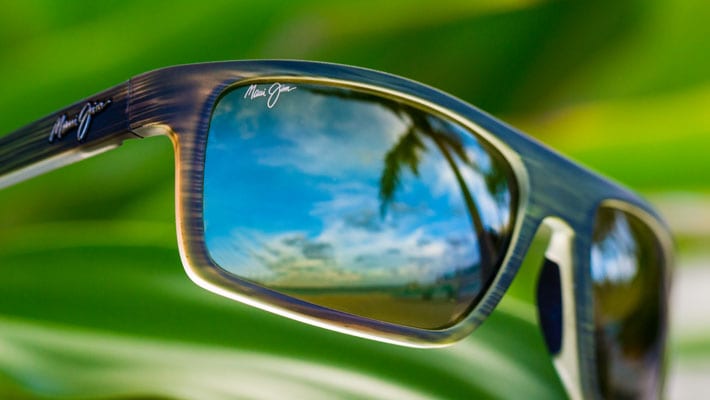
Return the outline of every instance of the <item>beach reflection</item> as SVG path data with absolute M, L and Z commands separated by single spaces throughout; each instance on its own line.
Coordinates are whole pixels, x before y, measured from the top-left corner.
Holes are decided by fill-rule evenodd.
M 443 327 L 456 322 L 490 281 L 507 245 L 512 225 L 515 189 L 507 165 L 462 126 L 404 104 L 358 91 L 314 85 L 281 84 L 292 89 L 281 93 L 277 103 L 269 100 L 270 84 L 239 88 L 226 95 L 216 107 L 209 132 L 205 168 L 204 195 L 205 237 L 208 250 L 215 262 L 230 273 L 320 305 L 376 319 L 425 328 Z M 254 97 L 260 88 L 265 96 Z

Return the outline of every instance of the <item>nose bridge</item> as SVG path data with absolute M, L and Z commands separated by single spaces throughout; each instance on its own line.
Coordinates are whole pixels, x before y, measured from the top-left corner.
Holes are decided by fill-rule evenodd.
M 589 223 L 589 219 L 593 215 L 595 206 L 601 197 L 606 185 L 599 184 L 592 174 L 564 159 L 550 159 L 535 163 L 535 167 L 528 169 L 531 190 L 530 197 L 531 212 L 537 213 L 536 217 L 543 220 L 549 217 L 555 217 L 564 222 L 574 230 L 582 228 Z M 553 228 L 560 227 L 560 223 L 551 223 Z
M 588 290 L 589 279 L 590 243 L 598 207 L 610 201 L 630 205 L 643 205 L 642 200 L 624 188 L 606 180 L 581 166 L 573 163 L 543 146 L 534 143 L 527 146 L 522 157 L 528 177 L 529 190 L 526 218 L 533 221 L 538 221 L 552 231 L 551 239 L 545 254 L 545 263 L 538 279 L 538 308 L 541 326 L 554 360 L 554 366 L 571 396 L 576 399 L 595 392 L 596 383 L 594 337 L 592 294 Z
M 588 359 L 591 355 L 584 349 L 589 348 L 590 333 L 584 321 L 589 321 L 589 294 L 585 292 L 584 287 L 586 281 L 588 261 L 588 243 L 592 230 L 597 206 L 606 197 L 624 197 L 623 193 L 614 185 L 604 181 L 592 172 L 568 160 L 543 146 L 535 143 L 528 146 L 522 157 L 529 180 L 529 193 L 526 217 L 537 221 L 551 231 L 551 238 L 545 253 L 545 263 L 538 278 L 538 309 L 542 330 L 552 354 L 555 368 L 572 398 L 580 398 L 592 387 Z
M 576 269 L 580 267 L 578 249 L 575 248 L 575 231 L 563 220 L 556 217 L 548 217 L 543 220 L 542 225 L 551 231 L 551 236 L 545 254 L 544 263 L 538 277 L 537 294 L 537 303 L 540 323 L 546 343 L 554 361 L 554 365 L 572 398 L 582 398 L 580 388 L 583 384 L 580 372 L 580 355 L 578 351 L 578 339 L 579 335 L 577 301 Z

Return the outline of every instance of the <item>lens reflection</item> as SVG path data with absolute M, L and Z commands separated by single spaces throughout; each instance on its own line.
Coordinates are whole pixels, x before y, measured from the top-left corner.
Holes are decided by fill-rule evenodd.
M 499 154 L 476 139 L 468 130 L 449 120 L 393 100 L 360 91 L 312 84 L 271 83 L 240 87 L 226 94 L 215 107 L 208 136 L 204 181 L 204 225 L 207 250 L 217 265 L 234 275 L 312 303 L 361 316 L 414 327 L 433 329 L 449 326 L 460 320 L 493 278 L 509 241 L 517 198 L 510 170 Z
M 604 398 L 657 398 L 662 381 L 662 369 L 665 334 L 665 322 L 664 259 L 660 244 L 651 230 L 635 216 L 609 207 L 601 207 L 598 212 L 593 239 L 591 259 L 591 273 L 594 284 L 594 296 L 598 377 Z

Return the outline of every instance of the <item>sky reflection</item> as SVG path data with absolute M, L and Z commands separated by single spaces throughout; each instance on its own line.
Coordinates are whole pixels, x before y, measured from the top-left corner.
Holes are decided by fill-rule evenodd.
M 623 284 L 628 284 L 636 278 L 638 270 L 638 246 L 627 219 L 622 217 L 618 217 L 613 219 L 606 235 L 602 239 L 594 242 L 591 251 L 591 271 L 593 280 L 598 283 Z

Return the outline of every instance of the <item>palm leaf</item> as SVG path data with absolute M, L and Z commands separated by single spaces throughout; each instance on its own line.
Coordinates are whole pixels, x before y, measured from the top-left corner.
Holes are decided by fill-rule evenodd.
M 414 125 L 411 125 L 407 130 L 400 138 L 396 145 L 385 154 L 383 171 L 380 180 L 380 189 L 379 193 L 380 203 L 380 213 L 382 218 L 385 215 L 389 204 L 393 201 L 395 192 L 400 184 L 400 178 L 402 166 L 407 166 L 414 175 L 418 176 L 419 172 L 418 167 L 421 157 L 421 152 L 426 150 L 424 144 L 418 136 Z

